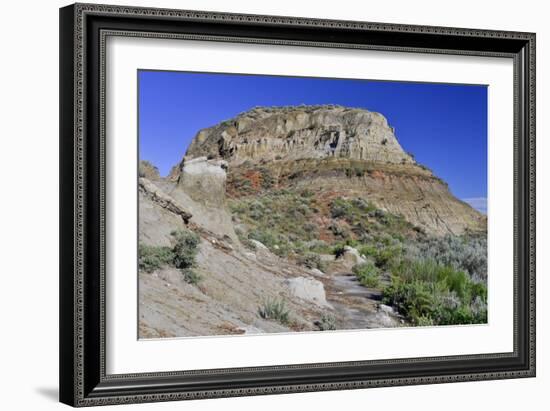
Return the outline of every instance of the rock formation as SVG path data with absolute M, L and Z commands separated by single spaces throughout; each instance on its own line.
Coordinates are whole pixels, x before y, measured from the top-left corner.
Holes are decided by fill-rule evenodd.
M 166 178 L 160 178 L 157 168 L 148 162 L 140 162 L 138 185 L 140 245 L 159 252 L 159 260 L 175 244 L 172 232 L 190 230 L 200 237 L 192 270 L 201 278 L 199 283 L 189 282 L 172 261 L 151 270 L 139 269 L 139 338 L 173 337 L 391 327 L 404 326 L 404 319 L 390 307 L 380 305 L 383 291 L 363 286 L 352 272 L 354 267 L 371 259 L 350 246 L 343 248 L 341 254 L 329 248 L 344 240 L 333 232 L 339 223 L 350 234 L 346 239 L 359 239 L 353 229 L 364 223 L 361 229 L 369 236 L 382 233 L 388 237 L 390 220 L 397 222 L 410 239 L 427 235 L 462 234 L 465 230 L 485 231 L 486 217 L 453 196 L 444 182 L 402 149 L 392 128 L 381 114 L 337 106 L 300 106 L 296 107 L 256 108 L 198 133 L 180 163 L 174 166 Z M 357 201 L 365 212 L 358 221 L 349 221 L 334 214 L 331 206 L 337 201 Z M 304 230 L 287 235 L 294 248 L 279 248 L 281 231 L 290 232 L 300 219 Z M 289 315 L 278 319 L 260 314 L 274 304 Z M 269 222 L 265 236 L 250 236 L 258 221 Z M 237 212 L 236 203 L 244 210 L 262 212 L 247 219 Z M 273 207 L 263 209 L 262 199 Z M 324 248 L 310 248 L 318 241 Z M 387 273 L 379 281 L 391 281 Z
M 297 107 L 265 108 L 256 108 L 213 127 L 201 130 L 194 139 L 187 152 L 187 156 L 192 157 L 202 156 L 221 157 L 228 160 L 230 165 L 238 165 L 248 161 L 261 161 L 313 159 L 340 157 L 356 160 L 371 161 L 396 164 L 414 164 L 412 157 L 403 151 L 385 117 L 380 114 L 361 109 L 352 109 L 339 106 L 299 106 Z
M 146 160 L 142 160 L 139 164 L 139 177 L 143 178 L 147 178 L 148 180 L 155 181 L 160 180 L 160 176 L 158 168 Z
M 290 293 L 293 297 L 309 301 L 319 306 L 330 307 L 330 304 L 326 301 L 326 297 L 323 283 L 313 278 L 305 277 L 296 277 L 284 281 L 288 286 Z
M 185 208 L 179 204 L 172 198 L 156 186 L 148 179 L 141 177 L 139 179 L 139 190 L 141 195 L 150 197 L 152 200 L 154 202 L 161 207 L 177 215 L 181 216 L 182 220 L 187 224 L 192 216 L 192 214 L 185 210 Z
M 460 234 L 467 230 L 486 230 L 486 217 L 452 195 L 446 183 L 433 174 L 428 168 L 416 162 L 412 156 L 404 151 L 396 138 L 394 130 L 383 115 L 365 110 L 332 105 L 256 108 L 209 128 L 199 131 L 187 151 L 185 160 L 172 170 L 170 179 L 182 179 L 181 170 L 185 162 L 198 161 L 204 165 L 205 158 L 227 162 L 229 191 L 233 190 L 233 182 L 240 176 L 250 177 L 253 188 L 256 181 L 268 174 L 274 187 L 310 187 L 328 194 L 365 197 L 379 208 L 404 216 L 408 221 L 432 234 Z M 238 188 L 231 193 L 239 195 Z
M 178 186 L 194 200 L 210 207 L 218 207 L 224 204 L 225 199 L 226 165 L 225 161 L 221 160 L 208 160 L 206 156 L 184 160 L 178 180 Z

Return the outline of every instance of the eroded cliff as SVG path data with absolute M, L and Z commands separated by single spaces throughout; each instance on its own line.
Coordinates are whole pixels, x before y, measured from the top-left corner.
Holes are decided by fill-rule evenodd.
M 436 176 L 426 167 L 418 163 L 401 147 L 394 130 L 382 114 L 360 109 L 329 105 L 322 106 L 258 107 L 219 124 L 199 131 L 187 151 L 184 160 L 171 171 L 170 178 L 175 181 L 182 178 L 181 170 L 186 162 L 192 164 L 193 159 L 203 157 L 222 160 L 228 169 L 227 192 L 232 197 L 252 195 L 265 190 L 298 187 L 316 189 L 320 197 L 349 196 L 364 197 L 380 208 L 403 216 L 406 220 L 431 234 L 461 234 L 467 231 L 485 231 L 486 217 L 452 195 L 446 183 Z

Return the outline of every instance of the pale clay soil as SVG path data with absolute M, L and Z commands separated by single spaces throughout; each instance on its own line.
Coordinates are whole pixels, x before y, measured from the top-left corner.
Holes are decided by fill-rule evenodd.
M 209 209 L 172 185 L 164 184 L 161 191 L 166 192 L 179 204 L 183 204 L 194 215 L 188 226 L 200 235 L 201 240 L 197 257 L 197 272 L 203 279 L 196 285 L 187 284 L 178 269 L 166 267 L 151 273 L 139 272 L 139 338 L 155 338 L 276 333 L 320 330 L 316 323 L 324 314 L 334 317 L 337 330 L 402 326 L 402 321 L 396 314 L 380 309 L 380 292 L 361 286 L 350 273 L 352 263 L 344 259 L 331 262 L 326 273 L 297 266 L 260 247 L 255 251 L 247 250 L 239 243 L 233 230 L 230 217 L 222 206 Z M 140 242 L 152 245 L 170 245 L 170 231 L 187 226 L 179 216 L 161 206 L 142 189 L 140 193 Z M 284 325 L 276 321 L 260 318 L 259 309 L 268 300 L 283 300 L 290 314 L 288 324 Z M 297 279 L 315 284 L 319 281 L 324 289 L 324 295 L 318 297 L 313 290 L 305 288 L 299 298 L 289 284 Z M 197 215 L 202 215 L 203 224 L 197 219 Z M 214 221 L 204 217 L 216 215 Z

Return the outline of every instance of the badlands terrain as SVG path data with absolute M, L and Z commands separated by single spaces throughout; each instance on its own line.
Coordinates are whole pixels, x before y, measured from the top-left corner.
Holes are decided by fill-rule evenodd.
M 139 337 L 154 338 L 306 331 L 322 331 L 390 327 L 485 323 L 487 318 L 486 216 L 454 197 L 446 183 L 404 151 L 383 114 L 360 109 L 327 105 L 319 106 L 258 107 L 198 132 L 181 160 L 166 177 L 161 177 L 155 166 L 144 159 L 140 164 L 139 181 Z

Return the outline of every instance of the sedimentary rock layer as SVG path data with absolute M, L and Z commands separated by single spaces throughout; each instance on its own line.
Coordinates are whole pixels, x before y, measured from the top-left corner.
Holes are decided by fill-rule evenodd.
M 401 214 L 410 222 L 433 234 L 460 234 L 467 230 L 477 231 L 486 229 L 486 217 L 452 195 L 446 183 L 436 176 L 426 167 L 416 162 L 413 157 L 402 148 L 393 129 L 382 114 L 360 109 L 329 105 L 322 106 L 258 107 L 219 124 L 199 131 L 188 149 L 184 160 L 171 171 L 170 179 L 189 186 L 195 160 L 201 157 L 200 164 L 205 166 L 204 157 L 214 161 L 222 161 L 227 168 L 229 185 L 236 180 L 233 176 L 260 176 L 251 180 L 253 186 L 264 176 L 269 175 L 271 188 L 303 186 L 313 187 L 322 192 L 337 191 L 342 196 L 356 196 L 365 197 L 381 208 L 396 214 Z M 232 195 L 239 195 L 239 190 L 233 190 Z M 185 167 L 187 176 L 181 173 Z

